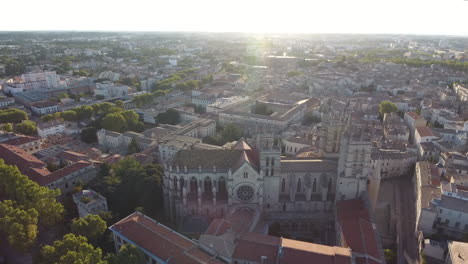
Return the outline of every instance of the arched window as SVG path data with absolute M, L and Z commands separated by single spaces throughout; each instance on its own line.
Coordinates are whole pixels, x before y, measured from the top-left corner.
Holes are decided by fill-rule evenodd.
M 266 166 L 269 166 L 270 162 L 270 160 L 268 156 L 266 159 Z
M 297 191 L 298 193 L 301 192 L 301 178 L 299 178 L 297 184 Z
M 271 161 L 271 165 L 274 166 L 275 164 L 275 158 L 272 158 Z
M 317 182 L 316 178 L 314 178 L 312 191 L 315 192 L 316 192 Z
M 282 180 L 281 187 L 281 191 L 284 192 L 285 192 L 286 182 L 284 178 Z
M 270 176 L 274 176 L 274 169 L 272 167 L 270 174 Z
M 204 183 L 204 192 L 211 193 L 212 191 L 212 182 L 210 178 L 208 177 L 206 177 Z
M 226 182 L 224 178 L 220 178 L 218 181 L 218 191 L 222 193 L 226 193 Z
M 182 176 L 179 181 L 180 181 L 180 189 L 182 190 L 185 186 L 184 178 Z
M 198 192 L 198 185 L 197 181 L 195 177 L 192 177 L 190 181 L 190 192 Z
M 265 171 L 265 176 L 269 176 L 269 170 L 267 168 Z
M 173 188 L 176 193 L 178 189 L 177 186 L 178 188 L 177 183 L 177 176 L 174 176 L 173 181 L 173 185 L 174 187 Z

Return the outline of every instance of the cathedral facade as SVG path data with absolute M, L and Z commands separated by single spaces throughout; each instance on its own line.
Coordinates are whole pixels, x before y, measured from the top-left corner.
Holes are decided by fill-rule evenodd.
M 240 208 L 249 208 L 263 214 L 271 217 L 288 214 L 299 214 L 305 217 L 325 213 L 331 214 L 334 202 L 336 188 L 338 163 L 336 159 L 282 159 L 280 146 L 272 135 L 262 135 L 257 137 L 256 143 L 250 144 L 241 139 L 232 149 L 218 150 L 180 150 L 165 166 L 164 185 L 163 185 L 165 208 L 170 218 L 177 223 L 190 216 L 204 216 L 210 218 L 222 218 Z

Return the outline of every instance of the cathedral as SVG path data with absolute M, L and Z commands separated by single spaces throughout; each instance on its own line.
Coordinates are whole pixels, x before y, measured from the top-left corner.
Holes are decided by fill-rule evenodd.
M 230 149 L 199 150 L 195 149 L 181 150 L 165 165 L 164 185 L 163 186 L 165 211 L 171 220 L 179 224 L 190 216 L 202 216 L 209 219 L 224 218 L 246 208 L 272 221 L 282 221 L 301 220 L 304 224 L 320 217 L 332 221 L 335 200 L 356 199 L 369 188 L 370 168 L 370 160 L 371 144 L 363 138 L 358 141 L 353 140 L 356 136 L 350 136 L 341 143 L 341 158 L 287 158 L 281 156 L 281 148 L 278 144 L 279 140 L 272 135 L 257 135 L 255 142 L 249 143 L 241 139 Z
M 177 222 L 187 216 L 202 215 L 211 218 L 221 218 L 237 208 L 247 207 L 264 213 L 273 212 L 308 212 L 329 211 L 333 203 L 337 174 L 337 161 L 332 159 L 327 160 L 317 159 L 281 159 L 281 148 L 277 145 L 278 140 L 271 135 L 259 135 L 253 147 L 242 139 L 231 149 L 225 150 L 180 150 L 166 166 L 164 183 L 165 206 L 171 218 Z

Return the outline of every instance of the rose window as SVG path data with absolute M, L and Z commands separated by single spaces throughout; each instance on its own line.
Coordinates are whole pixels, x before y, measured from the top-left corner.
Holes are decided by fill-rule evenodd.
M 236 192 L 237 194 L 238 199 L 242 200 L 243 201 L 249 201 L 253 198 L 254 194 L 254 190 L 251 186 L 245 185 L 243 185 L 238 188 Z

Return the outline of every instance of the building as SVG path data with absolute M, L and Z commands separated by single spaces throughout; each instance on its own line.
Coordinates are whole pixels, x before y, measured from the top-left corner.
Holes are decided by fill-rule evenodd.
M 433 134 L 431 128 L 430 128 L 426 126 L 419 126 L 421 127 L 416 127 L 415 135 L 414 140 L 415 138 L 415 144 L 419 146 L 421 143 L 434 141 L 435 140 L 439 138 Z
M 0 134 L 0 143 L 4 144 L 11 145 L 21 148 L 21 149 L 30 154 L 33 154 L 37 152 L 42 150 L 42 143 L 40 138 L 32 136 L 29 136 L 12 133 L 2 133 L 4 134 Z
M 231 97 L 223 98 L 219 98 L 214 102 L 206 106 L 206 112 L 211 113 L 218 113 L 228 108 L 235 106 L 235 105 L 244 103 L 252 99 L 248 96 L 233 96 Z
M 426 126 L 427 122 L 423 117 L 413 112 L 406 112 L 404 116 L 404 120 L 408 127 L 410 131 L 410 141 L 411 139 L 413 143 L 414 141 L 415 129 L 418 127 L 422 127 Z
M 115 85 L 111 82 L 106 81 L 101 83 L 96 83 L 96 87 L 94 91 L 94 96 L 101 96 L 107 99 L 114 98 L 120 98 L 126 96 L 128 93 L 129 87 L 124 85 Z
M 38 115 L 45 115 L 54 113 L 59 111 L 59 107 L 57 103 L 53 101 L 42 101 L 40 102 L 36 102 L 31 104 L 31 108 L 30 106 L 32 112 Z
M 312 144 L 311 140 L 309 137 L 305 137 L 293 136 L 283 140 L 282 141 L 285 151 L 284 149 L 285 154 L 294 155 L 304 150 L 305 149 L 310 148 Z
M 50 71 L 48 72 L 29 73 L 23 74 L 21 76 L 21 80 L 26 90 L 33 89 L 48 89 L 57 88 L 59 85 L 59 76 L 57 75 L 55 71 Z
M 156 144 L 157 142 L 156 140 L 149 138 L 142 134 L 135 132 L 131 131 L 127 131 L 123 133 L 114 132 L 109 130 L 102 129 L 97 132 L 98 143 L 101 149 L 115 153 L 126 153 L 129 145 L 134 140 L 135 140 L 140 150 L 146 149 Z
M 350 248 L 328 246 L 249 232 L 233 235 L 223 220 L 215 220 L 204 235 L 210 237 L 212 242 L 191 240 L 146 216 L 139 212 L 135 212 L 108 228 L 113 232 L 114 241 L 117 252 L 123 244 L 133 244 L 144 252 L 147 264 L 160 263 L 207 263 L 211 264 L 220 263 L 228 263 L 239 264 L 243 263 L 256 264 L 286 264 L 309 263 L 332 264 L 348 264 L 355 263 Z M 223 223 L 217 226 L 216 223 Z
M 164 186 L 165 208 L 171 218 L 179 222 L 187 216 L 224 217 L 228 212 L 240 207 L 247 207 L 256 213 L 264 212 L 273 218 L 278 217 L 278 221 L 283 221 L 286 213 L 290 214 L 301 213 L 304 221 L 318 212 L 325 214 L 331 213 L 336 181 L 336 160 L 304 159 L 292 159 L 282 160 L 279 146 L 275 145 L 273 135 L 263 135 L 257 137 L 256 149 L 241 139 L 232 149 L 214 149 L 210 150 L 184 149 L 177 151 L 175 155 L 168 160 L 165 169 L 164 181 L 168 183 Z
M 165 226 L 146 216 L 139 212 L 135 212 L 111 226 L 108 230 L 112 231 L 117 253 L 123 244 L 132 244 L 142 250 L 145 255 L 146 263 L 151 264 L 182 263 L 218 264 L 226 263 L 200 249 L 197 242 L 187 238 Z
M 94 191 L 90 189 L 86 189 L 73 194 L 73 200 L 76 205 L 78 210 L 79 216 L 81 218 L 85 217 L 90 214 L 98 214 L 102 212 L 108 211 L 107 202 L 105 197 Z
M 0 108 L 6 108 L 14 104 L 15 102 L 14 98 L 5 97 L 1 97 L 0 95 Z
M 417 154 L 412 152 L 406 151 L 395 150 L 385 149 L 372 149 L 371 159 L 372 169 L 377 170 L 375 173 L 379 173 L 382 179 L 386 179 L 398 177 L 408 175 L 412 170 L 417 160 Z
M 197 119 L 179 129 L 175 131 L 175 134 L 180 135 L 193 137 L 198 138 L 204 138 L 208 136 L 215 136 L 216 134 L 216 122 L 215 120 L 207 119 Z
M 434 229 L 437 216 L 437 211 L 434 203 L 433 202 L 434 199 L 440 198 L 441 194 L 440 184 L 441 180 L 441 170 L 433 164 L 426 162 L 416 162 L 415 175 L 413 179 L 414 192 L 415 196 L 416 220 L 416 231 L 420 231 L 426 236 L 436 233 Z
M 65 124 L 63 121 L 57 120 L 52 120 L 54 121 L 45 122 L 41 122 L 37 124 L 37 129 L 38 135 L 42 138 L 46 138 L 52 135 L 60 134 L 65 132 Z
M 467 263 L 468 257 L 468 243 L 456 241 L 448 241 L 447 249 L 448 247 L 447 255 L 445 260 L 445 264 L 460 264 Z
M 381 241 L 374 221 L 371 214 L 372 209 L 366 199 L 351 199 L 353 200 L 337 201 L 336 208 L 336 227 L 337 245 L 346 248 L 352 248 L 353 263 L 380 263 L 385 264 L 385 258 Z

